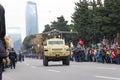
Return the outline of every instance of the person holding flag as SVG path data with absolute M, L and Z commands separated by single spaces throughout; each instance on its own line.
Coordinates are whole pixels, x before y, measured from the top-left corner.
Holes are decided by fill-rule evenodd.
M 79 43 L 81 50 L 84 50 L 84 42 L 81 38 L 78 43 Z

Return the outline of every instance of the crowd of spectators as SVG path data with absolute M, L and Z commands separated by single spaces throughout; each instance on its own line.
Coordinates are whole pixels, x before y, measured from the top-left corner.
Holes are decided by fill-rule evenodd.
M 79 44 L 80 47 L 78 48 L 79 47 L 75 48 L 72 48 L 71 51 L 71 60 L 73 61 L 80 62 L 84 61 L 93 62 L 105 63 L 109 63 L 120 64 L 120 49 L 119 45 L 104 45 L 100 46 L 92 47 L 83 48 L 83 46 Z

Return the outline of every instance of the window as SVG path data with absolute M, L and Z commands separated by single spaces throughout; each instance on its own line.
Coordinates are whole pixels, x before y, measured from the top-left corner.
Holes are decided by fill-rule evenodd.
M 54 45 L 55 44 L 63 44 L 63 41 L 49 41 L 48 44 Z

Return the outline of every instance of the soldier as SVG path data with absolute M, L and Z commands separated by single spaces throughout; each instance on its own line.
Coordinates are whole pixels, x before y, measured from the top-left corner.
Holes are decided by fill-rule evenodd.
M 4 38 L 6 33 L 5 26 L 5 11 L 2 5 L 0 3 L 0 80 L 2 80 L 2 68 L 3 58 L 7 57 L 6 56 L 5 51 L 6 53 L 6 47 L 5 44 L 6 46 Z
M 15 63 L 16 61 L 17 55 L 13 48 L 12 48 L 10 52 L 9 53 L 10 62 L 11 70 L 13 66 L 15 70 L 16 65 Z

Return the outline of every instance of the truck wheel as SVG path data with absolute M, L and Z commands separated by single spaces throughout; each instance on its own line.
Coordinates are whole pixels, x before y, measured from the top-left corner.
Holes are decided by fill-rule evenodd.
M 66 63 L 65 61 L 66 65 L 68 65 L 70 64 L 70 58 L 68 58 L 70 57 L 66 58 Z
M 68 56 L 67 58 L 62 60 L 63 65 L 69 65 L 70 63 L 70 58 Z
M 62 61 L 63 65 L 66 65 L 66 60 L 64 58 Z
M 48 66 L 48 62 L 47 57 L 44 56 L 43 60 L 43 64 L 44 66 Z

